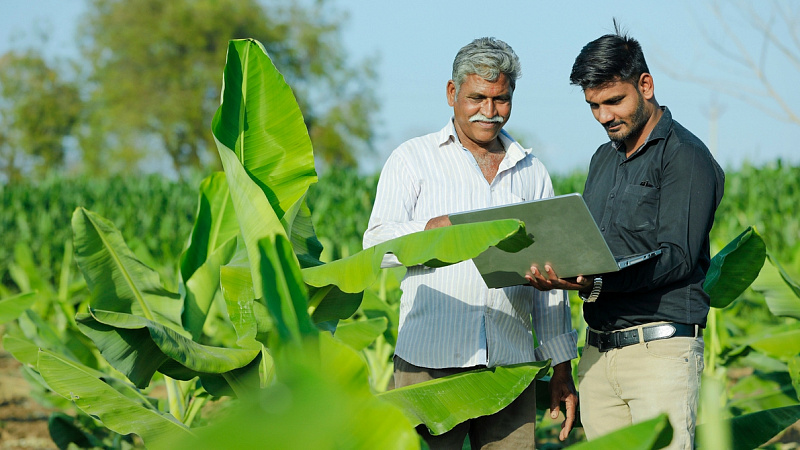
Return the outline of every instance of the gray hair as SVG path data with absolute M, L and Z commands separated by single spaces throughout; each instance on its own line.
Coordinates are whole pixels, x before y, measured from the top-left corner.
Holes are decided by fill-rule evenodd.
M 453 63 L 452 79 L 455 85 L 456 95 L 468 75 L 475 74 L 490 82 L 496 81 L 502 72 L 509 79 L 512 93 L 515 87 L 517 78 L 521 77 L 521 67 L 518 56 L 508 44 L 501 40 L 491 37 L 482 37 L 474 40 L 469 44 L 461 48 L 457 54 Z

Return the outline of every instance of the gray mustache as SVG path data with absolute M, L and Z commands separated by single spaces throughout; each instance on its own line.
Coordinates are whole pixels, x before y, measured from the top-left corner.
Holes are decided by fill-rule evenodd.
M 481 113 L 477 113 L 469 118 L 469 121 L 472 122 L 480 121 L 485 122 L 490 122 L 501 123 L 504 121 L 503 117 L 502 117 L 498 115 L 491 118 L 486 117 L 486 116 Z

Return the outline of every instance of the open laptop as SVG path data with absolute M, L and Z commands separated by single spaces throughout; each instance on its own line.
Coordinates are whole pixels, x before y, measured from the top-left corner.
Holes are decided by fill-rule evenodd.
M 528 234 L 534 241 L 531 245 L 515 253 L 506 252 L 492 246 L 473 260 L 487 285 L 491 288 L 528 284 L 525 275 L 535 262 L 543 272 L 545 264 L 550 264 L 557 275 L 562 278 L 614 272 L 662 254 L 660 249 L 639 254 L 616 258 L 611 252 L 581 195 L 574 193 L 550 198 L 476 210 L 449 215 L 452 225 L 510 218 L 521 220 L 525 223 Z

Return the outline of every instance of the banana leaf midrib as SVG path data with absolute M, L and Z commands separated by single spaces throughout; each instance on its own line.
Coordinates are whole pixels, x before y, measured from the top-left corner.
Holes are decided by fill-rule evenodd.
M 124 279 L 130 288 L 134 296 L 139 303 L 146 318 L 150 320 L 154 320 L 153 315 L 135 283 L 114 248 L 101 231 L 98 225 L 90 215 L 84 213 L 84 216 L 87 217 L 92 224 L 108 253 L 112 258 L 120 270 L 123 275 Z

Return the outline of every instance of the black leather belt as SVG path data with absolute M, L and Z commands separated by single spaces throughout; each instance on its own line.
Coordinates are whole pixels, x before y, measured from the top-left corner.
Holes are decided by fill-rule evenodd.
M 674 337 L 696 337 L 702 335 L 702 328 L 695 325 L 690 325 L 675 323 L 668 323 L 666 324 L 652 325 L 623 331 L 603 332 L 587 329 L 587 344 L 598 348 L 602 353 L 612 349 L 626 347 L 640 342 L 639 335 L 639 330 L 642 329 L 643 341 L 646 342 Z

